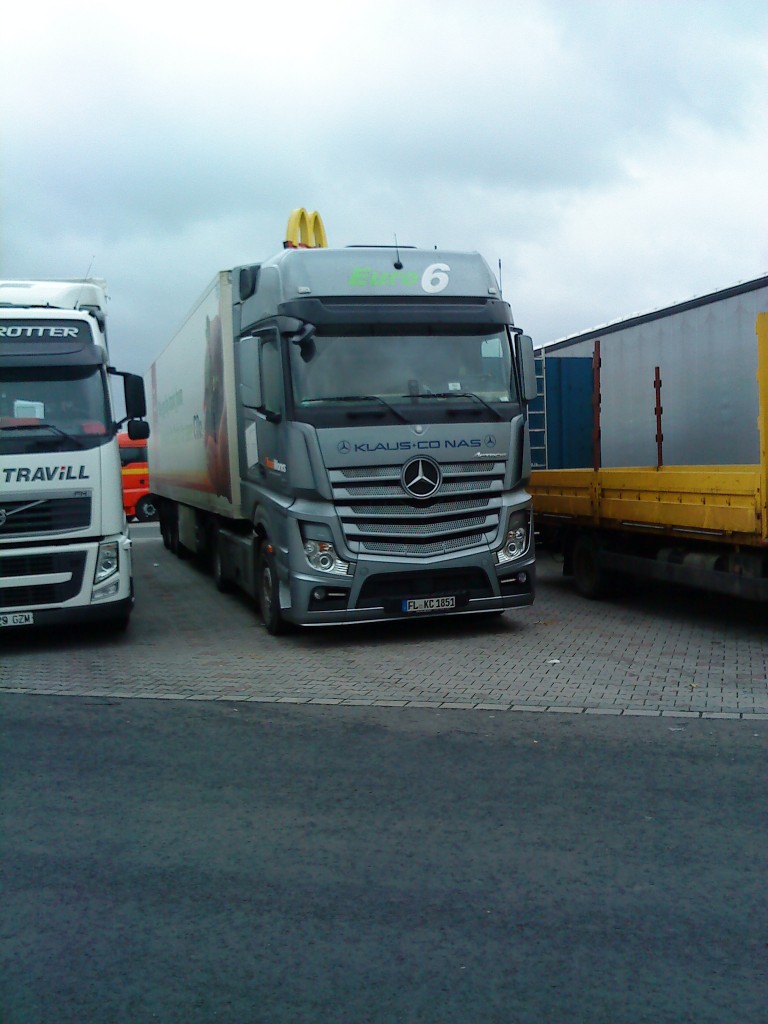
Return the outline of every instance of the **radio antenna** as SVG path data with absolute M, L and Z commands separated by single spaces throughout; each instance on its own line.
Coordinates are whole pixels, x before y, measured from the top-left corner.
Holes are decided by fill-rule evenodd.
M 395 233 L 394 237 L 396 253 L 396 261 L 394 264 L 395 269 L 399 270 L 403 269 L 403 264 L 400 258 L 399 248 L 398 243 L 397 236 Z
M 79 300 L 86 282 L 88 280 L 95 258 L 95 253 L 91 258 L 85 276 L 80 280 L 81 288 L 77 302 L 79 304 Z M 78 304 L 75 308 L 79 308 Z
M 499 273 L 498 278 L 499 276 L 499 291 L 500 297 L 503 296 L 502 273 L 502 261 L 499 257 L 498 263 Z

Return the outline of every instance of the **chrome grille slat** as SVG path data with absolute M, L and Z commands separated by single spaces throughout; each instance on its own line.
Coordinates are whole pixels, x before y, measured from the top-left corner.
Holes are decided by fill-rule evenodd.
M 444 480 L 438 493 L 442 495 L 453 494 L 470 494 L 480 492 L 496 491 L 500 493 L 503 488 L 502 482 L 493 479 L 485 480 Z M 381 497 L 403 498 L 404 492 L 399 480 L 385 485 L 377 484 L 373 486 L 355 486 L 339 489 L 338 494 L 352 498 Z
M 446 513 L 466 512 L 489 507 L 488 498 L 482 497 L 475 499 L 467 499 L 462 501 L 430 503 L 428 511 L 432 517 Z M 409 516 L 413 514 L 417 506 L 412 502 L 406 505 L 388 504 L 382 507 L 379 513 L 382 517 L 399 516 Z M 370 507 L 364 505 L 355 504 L 348 507 L 348 511 L 356 515 L 371 515 Z M 344 515 L 347 509 L 341 509 L 340 514 Z
M 388 524 L 367 522 L 353 524 L 355 529 L 361 534 L 375 534 L 379 536 L 421 536 L 434 534 L 437 524 L 426 522 L 404 522 Z M 451 521 L 450 526 L 451 531 L 461 532 L 486 525 L 488 517 L 472 517 L 474 518 Z M 440 522 L 439 527 L 444 530 L 446 525 Z
M 402 467 L 401 465 L 386 465 L 382 466 L 358 467 L 348 467 L 333 471 L 334 474 L 339 474 L 347 479 L 376 478 L 387 477 L 399 479 Z M 499 464 L 489 461 L 479 461 L 441 464 L 441 470 L 444 476 L 475 474 L 480 475 L 492 473 Z M 427 452 L 424 457 L 429 457 Z
M 484 543 L 485 539 L 484 533 L 445 539 L 444 541 L 412 545 L 383 542 L 367 542 L 364 546 L 365 551 L 376 554 L 391 554 L 415 557 L 422 557 L 454 551 Z

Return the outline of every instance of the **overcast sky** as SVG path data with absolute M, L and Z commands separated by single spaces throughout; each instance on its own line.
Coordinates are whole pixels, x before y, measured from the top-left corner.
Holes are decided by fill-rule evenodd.
M 107 278 L 112 361 L 119 368 L 143 373 L 218 270 L 268 257 L 281 248 L 289 212 L 298 205 L 321 211 L 331 245 L 393 243 L 478 250 L 498 272 L 516 321 L 541 344 L 612 320 L 712 291 L 768 273 L 768 5 L 762 0 L 313 0 L 280 0 L 197 4 L 44 0 L 3 11 L 0 87 L 2 117 L 0 277 L 14 279 L 89 275 Z

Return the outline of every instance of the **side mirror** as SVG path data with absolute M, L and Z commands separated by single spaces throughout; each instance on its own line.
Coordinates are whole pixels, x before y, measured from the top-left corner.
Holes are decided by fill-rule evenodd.
M 143 420 L 130 419 L 127 424 L 127 431 L 128 437 L 132 440 L 147 440 L 150 434 L 150 424 Z
M 300 350 L 300 356 L 305 363 L 311 362 L 316 353 L 316 346 L 313 339 L 316 333 L 316 327 L 310 323 L 304 323 L 297 321 L 298 327 L 290 332 L 292 336 L 290 338 L 291 343 L 298 346 Z
M 260 265 L 251 265 L 253 266 L 241 267 L 239 271 L 239 297 L 241 302 L 245 301 L 255 293 L 258 285 L 258 281 Z
M 137 375 L 127 373 L 123 375 L 124 385 L 125 404 L 127 416 L 131 419 L 144 417 L 146 414 L 146 402 L 144 384 L 143 379 Z
M 533 343 L 530 336 L 523 334 L 517 337 L 519 363 L 523 392 L 523 400 L 527 403 L 535 400 L 538 393 Z

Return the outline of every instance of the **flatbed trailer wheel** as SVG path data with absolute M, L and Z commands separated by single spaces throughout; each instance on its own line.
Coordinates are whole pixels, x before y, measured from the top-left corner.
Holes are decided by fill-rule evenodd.
M 609 588 L 609 574 L 600 566 L 597 542 L 594 537 L 588 534 L 580 534 L 576 539 L 573 546 L 571 561 L 575 585 L 580 594 L 589 599 L 596 599 L 604 595 Z

